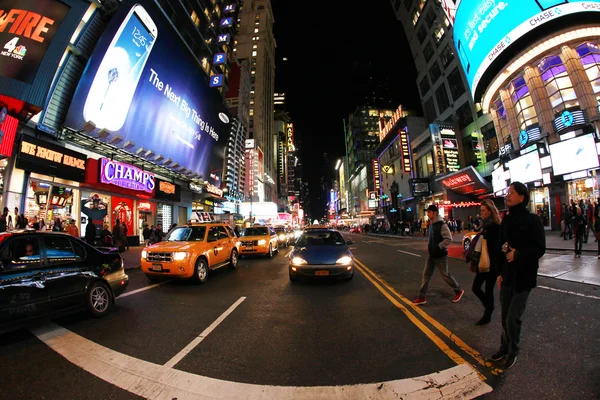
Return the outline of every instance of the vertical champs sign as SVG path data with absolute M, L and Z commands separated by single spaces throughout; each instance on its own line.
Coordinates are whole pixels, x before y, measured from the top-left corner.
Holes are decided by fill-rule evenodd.
M 380 174 L 379 165 L 379 161 L 373 158 L 372 163 L 373 171 L 374 183 L 374 187 L 377 192 L 380 190 L 381 186 Z
M 401 156 L 403 172 L 410 173 L 412 169 L 411 166 L 411 162 L 410 147 L 407 132 L 404 130 L 400 130 L 399 132 L 402 158 Z

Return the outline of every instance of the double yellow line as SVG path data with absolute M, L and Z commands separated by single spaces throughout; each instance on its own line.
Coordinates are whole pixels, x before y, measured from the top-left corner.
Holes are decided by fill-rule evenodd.
M 502 370 L 494 367 L 491 363 L 485 361 L 479 352 L 468 345 L 436 320 L 423 311 L 419 306 L 413 305 L 411 301 L 400 294 L 380 277 L 363 263 L 355 258 L 355 268 L 359 270 L 386 298 L 406 315 L 413 324 L 418 328 L 437 346 L 451 359 L 458 364 L 472 364 L 468 362 L 459 354 L 448 346 L 444 340 L 430 329 L 417 315 L 430 324 L 459 348 L 468 355 L 478 364 L 489 369 L 494 376 L 502 373 Z M 483 381 L 487 378 L 475 368 Z

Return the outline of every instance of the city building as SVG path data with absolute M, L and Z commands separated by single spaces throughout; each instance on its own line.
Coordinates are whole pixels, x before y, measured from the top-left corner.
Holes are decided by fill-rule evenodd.
M 279 110 L 284 110 L 286 102 L 285 104 L 286 97 L 285 93 L 274 93 L 274 108 L 276 111 Z
M 278 134 L 277 158 L 278 202 L 281 211 L 289 211 L 289 206 L 290 202 L 288 196 L 289 168 L 289 155 L 294 153 L 295 149 L 293 139 L 293 126 L 291 118 L 287 112 L 283 111 L 275 111 L 275 129 Z
M 277 170 L 277 150 L 278 142 L 274 124 L 275 49 L 276 45 L 273 30 L 274 18 L 270 0 L 246 0 L 241 4 L 237 21 L 238 30 L 234 44 L 234 52 L 238 58 L 247 58 L 250 62 L 251 83 L 250 100 L 250 115 L 249 138 L 254 139 L 256 145 L 264 154 L 264 180 L 257 190 L 265 192 L 256 194 L 267 201 L 277 201 L 277 186 L 275 181 Z

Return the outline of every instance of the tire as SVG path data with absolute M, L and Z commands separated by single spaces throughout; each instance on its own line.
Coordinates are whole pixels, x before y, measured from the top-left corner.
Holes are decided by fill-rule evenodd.
M 271 243 L 270 245 L 269 243 L 269 248 L 268 257 L 273 258 L 274 254 L 273 248 Z
M 464 251 L 467 252 L 470 246 L 471 241 L 468 239 L 467 238 L 464 242 L 463 247 Z
M 208 277 L 209 269 L 207 262 L 204 258 L 198 258 L 198 259 L 195 266 L 194 273 L 194 280 L 199 284 L 205 283 Z
M 111 310 L 113 306 L 113 297 L 110 288 L 103 282 L 95 281 L 89 288 L 86 298 L 86 304 L 89 311 L 94 317 L 102 317 L 108 314 Z
M 347 281 L 349 281 L 353 279 L 354 275 L 354 270 L 351 275 L 347 278 Z
M 290 282 L 294 283 L 298 281 L 298 278 L 293 276 L 290 272 L 289 276 Z
M 231 254 L 230 259 L 229 268 L 232 269 L 236 269 L 238 264 L 238 253 L 236 249 L 233 249 Z

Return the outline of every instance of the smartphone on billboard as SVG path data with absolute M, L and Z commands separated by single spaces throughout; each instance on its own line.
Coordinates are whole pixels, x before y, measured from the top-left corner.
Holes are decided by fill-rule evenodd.
M 536 2 L 539 6 L 542 11 L 564 4 L 568 3 L 568 0 L 536 0 Z
M 105 129 L 109 131 L 118 131 L 124 124 L 140 78 L 155 42 L 158 34 L 156 25 L 147 12 L 140 4 L 136 4 L 131 9 L 114 36 L 97 70 L 86 100 L 83 111 L 83 115 L 86 122 L 93 122 L 98 129 Z

